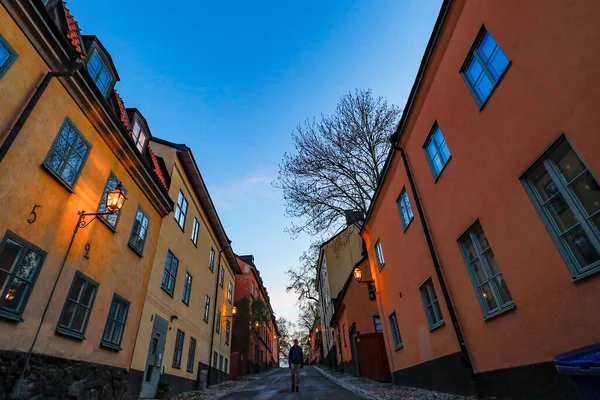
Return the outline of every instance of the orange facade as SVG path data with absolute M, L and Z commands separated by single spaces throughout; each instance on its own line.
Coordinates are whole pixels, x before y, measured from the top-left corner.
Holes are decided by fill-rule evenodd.
M 556 373 L 551 362 L 554 355 L 599 341 L 598 296 L 598 228 L 596 211 L 600 204 L 600 190 L 594 177 L 600 175 L 600 136 L 597 132 L 600 78 L 598 19 L 600 4 L 592 2 L 533 1 L 454 1 L 445 2 L 417 79 L 395 138 L 395 144 L 405 151 L 410 171 L 405 168 L 400 150 L 393 150 L 363 231 L 380 300 L 391 371 L 398 382 L 456 391 L 478 390 L 480 394 L 526 396 L 543 394 L 548 398 L 568 398 L 574 394 L 567 381 Z M 445 367 L 461 364 L 451 360 L 461 349 L 433 264 L 415 201 L 416 193 L 420 199 L 431 240 L 457 316 L 457 325 L 464 338 L 472 366 L 463 370 L 462 384 L 451 385 L 458 370 Z M 487 99 L 481 102 L 483 86 L 468 85 L 472 53 L 485 54 L 485 28 L 510 63 L 494 78 L 494 54 L 488 60 L 493 88 Z M 420 289 L 431 276 L 443 322 L 432 328 Z M 398 201 L 405 189 L 414 216 L 405 230 Z M 427 152 L 439 126 L 446 147 L 433 162 Z M 395 311 L 402 345 L 395 344 L 389 316 Z M 465 261 L 476 253 L 486 260 L 479 268 Z M 385 262 L 380 270 L 374 247 L 379 240 Z M 478 233 L 480 240 L 471 254 L 471 233 Z M 407 175 L 412 172 L 417 193 L 413 192 Z M 436 372 L 436 379 L 427 379 L 427 374 Z

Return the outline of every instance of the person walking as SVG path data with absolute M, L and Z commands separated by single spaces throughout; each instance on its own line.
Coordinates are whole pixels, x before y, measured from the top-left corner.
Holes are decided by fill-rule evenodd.
M 304 361 L 302 349 L 298 344 L 298 339 L 294 339 L 294 345 L 290 348 L 289 353 L 288 361 L 289 367 L 291 371 L 292 385 L 292 392 L 296 391 L 297 392 L 299 391 L 300 377 L 300 368 L 303 368 L 303 361 Z

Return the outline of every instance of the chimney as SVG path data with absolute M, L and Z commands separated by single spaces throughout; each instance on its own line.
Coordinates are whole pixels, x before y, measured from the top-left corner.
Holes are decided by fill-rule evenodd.
M 356 210 L 345 210 L 346 225 L 349 226 L 364 221 L 364 217 L 362 211 Z

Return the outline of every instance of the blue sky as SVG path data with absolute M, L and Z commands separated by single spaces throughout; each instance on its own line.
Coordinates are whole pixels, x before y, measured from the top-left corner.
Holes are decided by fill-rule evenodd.
M 83 34 L 96 34 L 111 54 L 121 79 L 116 87 L 128 107 L 137 107 L 146 117 L 153 135 L 191 147 L 236 253 L 254 255 L 277 315 L 296 320 L 295 295 L 285 293 L 286 269 L 297 264 L 299 256 L 312 240 L 305 235 L 293 240 L 283 231 L 291 222 L 285 218 L 282 192 L 271 187 L 284 152 L 293 150 L 290 133 L 301 120 L 332 111 L 341 96 L 355 89 L 372 89 L 374 94 L 386 97 L 390 103 L 404 106 L 441 4 L 441 0 L 250 1 L 193 1 L 174 2 L 129 0 L 125 1 L 107 0 L 101 6 L 88 0 L 69 0 L 68 6 L 79 23 Z

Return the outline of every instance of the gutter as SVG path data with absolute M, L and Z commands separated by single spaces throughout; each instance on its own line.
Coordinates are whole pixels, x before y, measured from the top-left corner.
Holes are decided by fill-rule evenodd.
M 71 77 L 83 67 L 83 61 L 80 57 L 74 60 L 72 65 L 67 72 L 48 72 L 40 82 L 25 108 L 21 113 L 5 140 L 0 147 L 0 163 L 1 163 L 21 131 L 39 101 L 47 89 L 53 78 L 66 77 Z
M 393 144 L 392 149 L 400 152 L 413 196 L 414 201 L 416 205 L 422 229 L 426 239 L 430 255 L 447 307 L 455 334 L 460 348 L 462 360 L 470 371 L 472 379 L 471 383 L 474 387 L 476 395 L 478 394 L 477 383 L 473 369 L 472 361 L 466 345 L 465 339 L 459 324 L 452 300 L 449 293 L 435 250 L 428 225 L 424 215 L 423 209 L 416 187 L 407 157 L 403 148 Z

